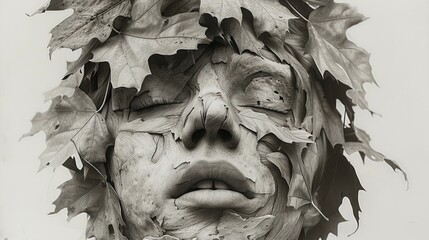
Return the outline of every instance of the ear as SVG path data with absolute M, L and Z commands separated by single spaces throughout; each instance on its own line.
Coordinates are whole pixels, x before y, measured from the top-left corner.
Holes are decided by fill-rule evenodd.
M 322 217 L 318 210 L 312 205 L 310 205 L 307 210 L 307 211 L 304 212 L 303 217 L 303 227 L 304 229 L 308 229 L 313 227 L 318 224 Z

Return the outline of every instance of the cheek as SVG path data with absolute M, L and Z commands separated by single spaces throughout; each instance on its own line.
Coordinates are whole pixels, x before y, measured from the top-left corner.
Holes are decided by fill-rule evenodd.
M 124 209 L 127 211 L 132 211 L 131 215 L 140 214 L 143 212 L 149 212 L 156 208 L 156 199 L 159 194 L 157 193 L 157 189 L 152 188 L 151 180 L 153 177 L 153 169 L 156 165 L 151 161 L 157 149 L 157 145 L 153 136 L 147 133 L 140 133 L 120 132 L 116 138 L 113 157 L 111 163 L 111 174 L 118 193 L 124 205 Z

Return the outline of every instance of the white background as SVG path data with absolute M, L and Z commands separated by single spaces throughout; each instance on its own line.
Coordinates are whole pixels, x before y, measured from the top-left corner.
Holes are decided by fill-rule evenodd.
M 346 237 L 357 227 L 353 220 L 340 225 L 338 239 L 331 235 L 330 239 L 371 240 L 417 240 L 428 239 L 429 217 L 429 157 L 428 127 L 429 109 L 429 79 L 427 75 L 429 68 L 429 0 L 362 0 L 350 2 L 371 19 L 351 29 L 348 33 L 351 39 L 372 53 L 371 62 L 380 88 L 367 85 L 368 98 L 371 108 L 383 117 L 371 117 L 369 113 L 358 111 L 357 125 L 371 134 L 374 147 L 400 163 L 410 176 L 410 187 L 408 191 L 401 175 L 392 171 L 387 165 L 368 161 L 364 166 L 356 155 L 352 160 L 367 191 L 360 194 L 362 210 L 360 230 L 350 237 Z M 43 102 L 43 93 L 57 85 L 65 72 L 65 60 L 73 60 L 78 54 L 65 49 L 55 53 L 50 62 L 46 47 L 50 37 L 48 33 L 57 23 L 71 12 L 45 14 L 29 18 L 24 13 L 30 13 L 43 4 L 45 0 L 11 1 L 1 0 L 0 11 L 0 162 L 0 240 L 49 240 L 54 239 L 83 240 L 86 217 L 82 214 L 67 224 L 65 210 L 56 215 L 47 215 L 55 208 L 50 204 L 60 192 L 55 188 L 67 178 L 67 172 L 59 168 L 54 174 L 51 169 L 37 173 L 39 163 L 38 156 L 44 149 L 44 134 L 39 134 L 35 137 L 18 141 L 21 135 L 31 129 L 30 120 L 37 111 L 45 111 L 49 105 Z M 352 218 L 350 210 L 342 206 L 343 213 L 348 219 Z

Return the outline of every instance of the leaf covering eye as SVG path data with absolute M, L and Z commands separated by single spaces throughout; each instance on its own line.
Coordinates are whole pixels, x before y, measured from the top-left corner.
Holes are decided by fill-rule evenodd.
M 263 76 L 254 78 L 246 88 L 244 92 L 245 92 L 246 100 L 245 104 L 240 105 L 245 105 L 250 107 L 261 108 L 282 113 L 287 113 L 291 108 L 293 104 L 293 94 L 294 92 L 293 87 L 288 84 L 287 83 L 286 79 L 279 78 L 271 76 Z
M 147 108 L 156 106 L 161 105 L 165 105 L 169 104 L 180 103 L 181 102 L 174 99 L 168 98 L 153 98 L 147 95 L 139 97 L 138 97 L 131 102 L 131 109 L 134 110 L 141 110 Z

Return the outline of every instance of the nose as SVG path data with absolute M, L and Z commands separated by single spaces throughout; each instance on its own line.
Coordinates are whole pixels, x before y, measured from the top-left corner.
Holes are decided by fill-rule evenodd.
M 232 149 L 237 147 L 240 139 L 240 131 L 239 122 L 235 113 L 228 106 L 224 98 L 219 90 L 210 86 L 211 91 L 204 91 L 204 89 L 200 89 L 199 96 L 195 98 L 190 108 L 190 112 L 183 117 L 185 118 L 182 131 L 182 141 L 187 148 L 193 148 L 202 140 L 210 141 L 210 144 L 220 143 L 227 147 Z M 203 87 L 204 83 L 199 86 Z

